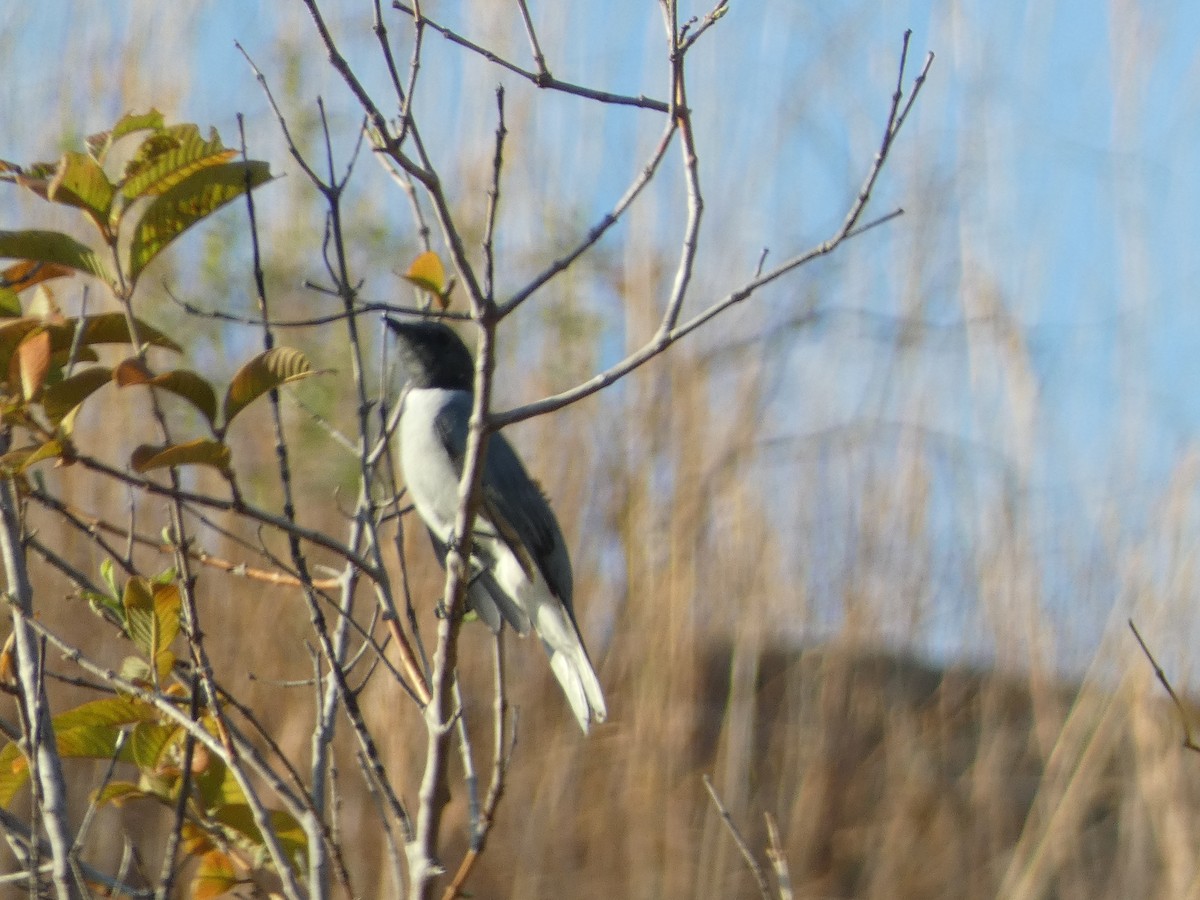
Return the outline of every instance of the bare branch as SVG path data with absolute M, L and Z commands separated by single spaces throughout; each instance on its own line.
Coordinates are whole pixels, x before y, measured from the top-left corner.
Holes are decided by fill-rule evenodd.
M 176 872 L 175 862 L 192 790 L 192 771 L 196 740 L 193 734 L 188 733 L 184 740 L 184 751 L 181 766 L 181 782 L 174 812 L 174 818 L 172 826 L 168 833 L 167 844 L 163 854 L 155 900 L 169 900 Z M 194 722 L 200 718 L 199 698 L 201 686 L 200 680 L 194 671 L 191 678 L 189 715 Z
M 763 870 L 720 798 L 710 776 L 706 774 L 702 776 L 704 784 L 716 809 L 747 865 L 754 877 L 760 893 L 764 900 L 771 900 L 770 888 Z
M 696 236 L 691 227 L 686 232 L 679 267 L 663 318 L 657 331 L 644 346 L 605 371 L 572 388 L 546 398 L 490 416 L 489 424 L 495 429 L 559 409 L 603 389 L 662 353 L 669 346 L 735 305 L 750 297 L 759 289 L 818 258 L 828 255 L 848 240 L 892 220 L 904 212 L 896 210 L 864 224 L 859 223 L 874 186 L 887 159 L 895 138 L 926 78 L 934 56 L 929 54 L 921 71 L 914 81 L 908 103 L 901 107 L 902 91 L 898 88 L 893 96 L 880 147 L 841 225 L 831 237 L 764 273 L 759 274 L 681 324 L 676 322 L 690 275 L 694 248 L 688 245 Z M 699 217 L 702 206 L 695 171 L 689 174 L 689 222 Z M 905 32 L 898 78 L 902 82 L 911 32 Z M 540 285 L 536 282 L 502 307 L 504 314 Z
M 228 512 L 233 512 L 286 534 L 292 534 L 301 539 L 327 550 L 356 567 L 374 581 L 384 578 L 383 571 L 362 556 L 323 532 L 301 526 L 240 500 L 228 500 L 162 485 L 149 479 L 131 475 L 98 459 L 84 455 L 78 455 L 73 460 L 88 469 L 153 495 L 168 497 L 177 496 L 184 501 L 196 506 Z
M 471 845 L 462 860 L 450 884 L 442 895 L 442 900 L 453 900 L 464 895 L 464 888 L 471 872 L 485 849 L 497 806 L 504 793 L 506 778 L 517 740 L 517 733 L 515 716 L 510 740 L 506 728 L 508 707 L 505 684 L 504 646 L 502 630 L 494 635 L 494 691 L 493 714 L 494 731 L 492 776 L 487 796 L 473 825 Z
M 431 702 L 426 709 L 427 741 L 425 768 L 420 787 L 416 837 L 408 846 L 410 888 L 415 900 L 423 900 L 429 896 L 440 865 L 436 862 L 444 800 L 452 717 L 453 682 L 457 661 L 458 640 L 467 585 L 469 580 L 468 562 L 471 552 L 475 519 L 482 496 L 482 475 L 489 430 L 486 425 L 494 372 L 494 320 L 485 319 L 480 322 L 472 408 L 459 491 L 459 505 L 454 532 L 455 537 L 445 557 L 446 577 L 443 600 L 446 611 L 439 624 L 431 682 Z
M 1192 717 L 1149 648 L 1133 621 L 1129 619 L 1128 624 L 1141 648 L 1143 653 L 1152 666 L 1156 677 L 1167 693 L 1179 714 L 1180 723 L 1184 736 L 1182 744 L 1183 748 L 1196 752 L 1200 752 L 1200 746 L 1194 738 L 1191 722 Z
M 674 280 L 659 329 L 659 335 L 667 335 L 674 329 L 689 286 L 694 268 L 704 204 L 699 179 L 699 163 L 690 113 L 687 102 L 684 63 L 684 50 L 680 44 L 676 26 L 677 7 L 673 0 L 669 3 L 668 34 L 671 46 L 670 56 L 672 73 L 672 117 L 678 126 L 684 167 L 687 202 L 687 217 L 680 248 L 680 255 Z
M 600 239 L 620 218 L 654 176 L 669 147 L 677 127 L 677 120 L 670 119 L 659 141 L 646 163 L 610 212 L 603 217 L 572 250 L 555 261 L 499 307 L 498 317 L 503 318 L 559 274 L 566 270 L 596 244 Z
M 74 844 L 68 819 L 67 793 L 54 733 L 44 681 L 41 675 L 41 653 L 34 633 L 35 621 L 32 584 L 30 580 L 23 541 L 23 531 L 15 484 L 10 477 L 0 481 L 0 550 L 3 560 L 16 654 L 16 670 L 20 709 L 25 730 L 24 743 L 42 819 L 51 852 L 51 876 L 57 897 L 62 900 L 80 897 L 80 892 L 71 870 L 71 850 Z M 11 441 L 7 428 L 2 439 L 6 448 Z
M 836 242 L 827 241 L 791 259 L 765 274 L 757 277 L 675 328 L 668 335 L 657 334 L 645 345 L 605 371 L 572 388 L 551 396 L 505 411 L 491 414 L 489 425 L 497 429 L 560 409 L 604 389 L 658 356 L 669 346 L 735 305 L 749 298 L 757 290 L 796 268 L 832 252 L 842 243 L 901 215 L 903 210 L 896 210 L 854 230 Z
M 634 97 L 597 90 L 554 78 L 544 68 L 536 72 L 525 69 L 501 57 L 496 53 L 469 40 L 451 29 L 423 16 L 422 21 L 449 41 L 481 56 L 490 62 L 529 81 L 541 88 L 563 92 L 607 104 L 632 106 L 667 113 L 669 108 L 666 103 L 643 96 Z M 411 16 L 415 16 L 415 10 L 398 0 L 393 0 L 393 8 Z
M 680 50 L 684 52 L 688 51 L 704 33 L 727 13 L 729 0 L 718 0 L 713 9 L 700 20 L 694 18 L 680 30 Z
M 794 895 L 788 863 L 781 844 L 778 827 L 774 817 L 768 812 L 764 812 L 764 817 L 768 833 L 768 840 L 767 855 L 776 876 L 779 900 L 793 900 Z
M 503 145 L 507 133 L 504 117 L 504 90 L 499 86 L 496 90 L 497 116 L 497 123 L 491 185 L 488 194 L 488 201 L 482 245 L 484 256 L 484 294 L 489 302 L 494 301 L 494 236 L 496 219 L 500 196 L 500 182 L 503 160 Z
M 517 0 L 526 34 L 530 44 L 531 54 L 537 69 L 538 77 L 545 79 L 551 77 L 531 17 L 526 0 Z

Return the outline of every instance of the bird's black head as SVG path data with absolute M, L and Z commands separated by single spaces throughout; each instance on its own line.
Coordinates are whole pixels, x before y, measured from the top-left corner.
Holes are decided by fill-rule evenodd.
M 387 323 L 396 336 L 397 352 L 401 371 L 408 384 L 415 388 L 434 388 L 469 391 L 473 388 L 474 363 L 469 351 L 459 336 L 443 322 L 426 320 L 406 321 L 388 318 Z

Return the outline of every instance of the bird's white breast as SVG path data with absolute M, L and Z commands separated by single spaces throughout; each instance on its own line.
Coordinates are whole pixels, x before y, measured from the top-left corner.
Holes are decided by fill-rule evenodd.
M 441 540 L 445 541 L 452 532 L 457 506 L 459 473 L 437 432 L 434 421 L 445 404 L 459 392 L 433 388 L 424 388 L 408 391 L 399 429 L 401 463 L 409 495 L 422 519 Z

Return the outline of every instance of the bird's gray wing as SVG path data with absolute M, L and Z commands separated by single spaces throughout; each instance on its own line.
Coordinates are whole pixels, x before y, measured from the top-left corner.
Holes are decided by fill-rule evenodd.
M 550 589 L 562 602 L 574 622 L 572 602 L 573 584 L 570 562 L 561 530 L 548 501 L 537 484 L 530 478 L 516 453 L 501 433 L 489 438 L 483 476 L 483 504 L 481 513 L 495 528 L 499 535 L 531 574 L 531 566 L 537 567 Z M 470 395 L 464 394 L 446 403 L 436 417 L 435 427 L 457 471 L 461 472 L 466 443 L 471 403 Z

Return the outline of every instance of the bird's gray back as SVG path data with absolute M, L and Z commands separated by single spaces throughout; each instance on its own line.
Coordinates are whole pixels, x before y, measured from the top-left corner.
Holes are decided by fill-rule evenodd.
M 457 492 L 466 447 L 472 399 L 465 391 L 412 391 L 405 403 L 417 403 L 405 410 L 401 425 L 402 463 L 413 499 L 427 524 L 432 520 L 446 526 L 435 529 L 443 540 L 451 533 L 457 508 Z M 489 438 L 483 477 L 483 502 L 479 513 L 507 541 L 515 539 L 537 566 L 551 591 L 561 600 L 574 621 L 572 568 L 561 529 L 546 497 L 527 471 L 503 434 L 496 433 Z

